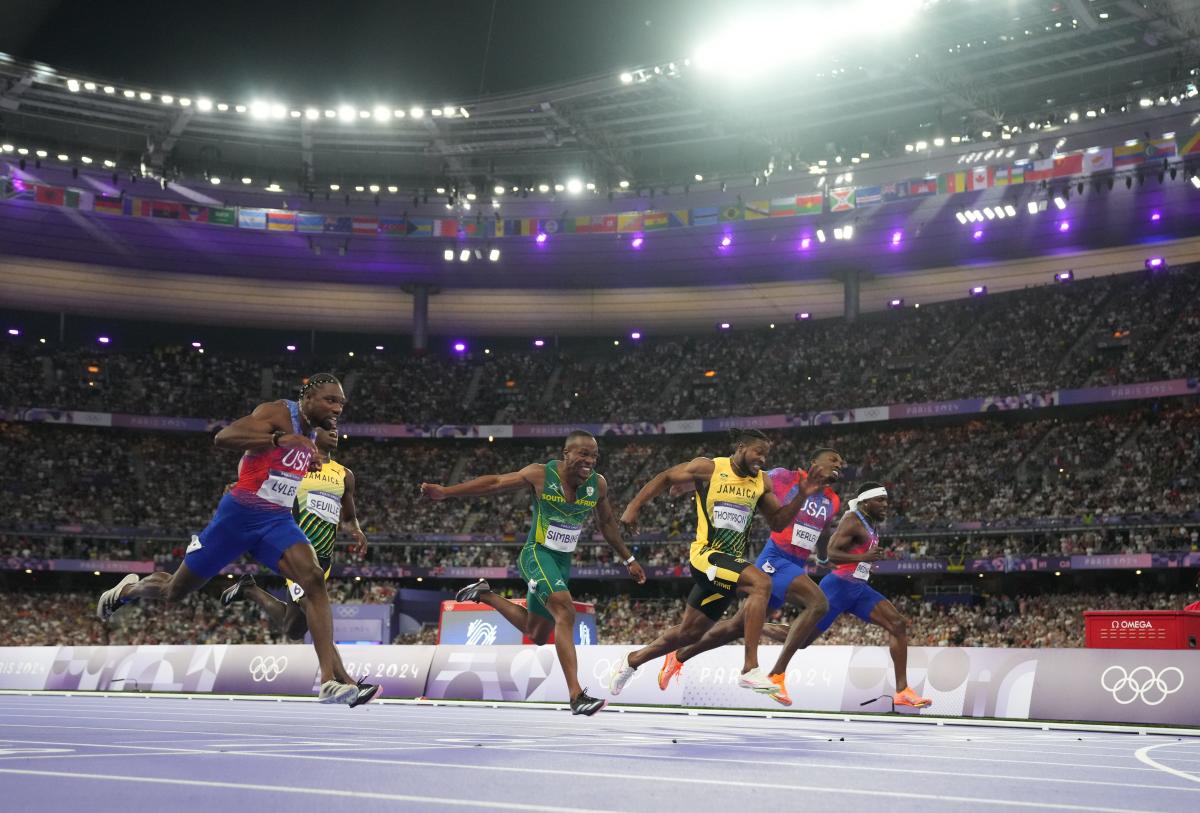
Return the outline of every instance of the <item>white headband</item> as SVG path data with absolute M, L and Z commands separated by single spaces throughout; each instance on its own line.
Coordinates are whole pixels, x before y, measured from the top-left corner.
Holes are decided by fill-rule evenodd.
M 888 497 L 887 489 L 883 487 L 876 487 L 860 493 L 857 498 L 852 499 L 848 503 L 848 508 L 852 511 L 856 511 L 859 505 L 862 501 L 878 497 Z

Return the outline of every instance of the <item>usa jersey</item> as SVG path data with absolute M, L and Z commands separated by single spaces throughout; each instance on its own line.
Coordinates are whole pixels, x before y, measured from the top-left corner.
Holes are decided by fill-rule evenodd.
M 803 564 L 815 549 L 818 539 L 827 526 L 834 520 L 840 509 L 840 498 L 831 488 L 825 487 L 820 491 L 808 497 L 789 527 L 771 534 L 764 551 L 778 553 Z M 807 472 L 778 468 L 769 471 L 769 475 L 775 495 L 783 505 L 790 502 L 796 495 L 807 478 Z
M 871 562 L 860 562 L 856 563 L 839 564 L 833 567 L 832 574 L 845 579 L 858 579 L 865 581 L 869 580 L 871 569 Z M 861 512 L 855 509 L 856 515 L 862 523 L 868 534 L 868 543 L 860 544 L 849 550 L 850 554 L 859 555 L 865 553 L 878 545 L 878 533 Z
M 312 452 L 306 449 L 282 448 L 271 448 L 257 453 L 245 453 L 239 464 L 238 479 L 230 493 L 237 502 L 248 507 L 291 512 L 299 486 L 308 470 Z M 298 403 L 288 400 L 284 402 L 288 406 L 294 434 L 302 434 Z M 315 439 L 315 431 L 310 437 Z

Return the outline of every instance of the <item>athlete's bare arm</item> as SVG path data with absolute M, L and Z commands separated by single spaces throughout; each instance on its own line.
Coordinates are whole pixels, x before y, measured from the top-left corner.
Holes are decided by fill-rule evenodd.
M 249 416 L 242 417 L 224 428 L 215 436 L 214 443 L 219 448 L 234 451 L 259 452 L 275 447 L 307 449 L 316 455 L 317 449 L 315 444 L 309 437 L 293 433 L 290 412 L 283 400 L 260 404 Z M 276 442 L 273 438 L 275 432 L 283 432 Z
M 617 553 L 623 563 L 631 559 L 632 554 L 622 539 L 615 515 L 608 497 L 607 482 L 603 476 L 598 476 L 599 494 L 595 512 L 597 526 L 605 540 Z M 645 583 L 646 579 L 644 571 L 638 562 L 634 561 L 627 565 L 630 575 L 639 584 Z
M 716 470 L 712 458 L 698 457 L 689 462 L 678 464 L 658 474 L 645 485 L 627 506 L 622 515 L 620 521 L 629 536 L 638 533 L 637 524 L 638 514 L 644 505 L 674 485 L 694 484 L 698 481 L 708 481 Z
M 545 471 L 545 464 L 531 464 L 518 471 L 502 474 L 485 475 L 451 486 L 423 482 L 420 487 L 423 496 L 434 501 L 438 501 L 458 497 L 486 497 L 533 488 L 539 495 L 544 485 Z
M 873 562 L 881 559 L 881 552 L 877 546 L 859 554 L 850 553 L 850 548 L 869 543 L 869 536 L 861 521 L 854 512 L 847 512 L 843 516 L 828 543 L 828 557 L 831 564 L 853 564 L 861 562 Z
M 795 496 L 787 504 L 781 504 L 772 488 L 768 488 L 759 500 L 760 511 L 772 531 L 782 531 L 790 526 L 807 498 L 825 486 L 825 473 L 819 466 L 815 465 L 807 471 L 807 477 L 800 483 Z
M 345 485 L 342 500 L 341 526 L 355 541 L 350 550 L 351 554 L 360 558 L 366 555 L 368 540 L 360 526 L 356 508 L 355 495 L 355 488 L 356 482 L 352 470 L 345 468 Z

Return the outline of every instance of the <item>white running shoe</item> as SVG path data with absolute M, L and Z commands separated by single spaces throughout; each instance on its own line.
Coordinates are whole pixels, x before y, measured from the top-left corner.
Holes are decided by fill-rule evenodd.
M 629 665 L 628 660 L 628 653 L 618 661 L 614 662 L 610 675 L 610 683 L 609 688 L 612 695 L 617 697 L 636 672 L 636 668 Z
M 319 703 L 334 704 L 353 704 L 359 697 L 359 687 L 351 683 L 343 683 L 332 679 L 322 683 L 318 697 Z
M 768 675 L 762 667 L 756 667 L 741 674 L 738 681 L 739 687 L 750 689 L 757 692 L 769 695 L 776 695 L 779 691 L 779 685 L 770 680 Z
M 139 582 L 139 576 L 135 574 L 127 574 L 119 583 L 102 594 L 97 605 L 97 617 L 102 621 L 107 621 L 123 604 L 119 603 L 121 591 L 127 586 Z

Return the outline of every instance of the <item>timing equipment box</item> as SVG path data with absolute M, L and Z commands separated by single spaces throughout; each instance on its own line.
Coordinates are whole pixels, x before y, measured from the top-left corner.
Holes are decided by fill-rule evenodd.
M 1200 638 L 1200 613 L 1176 611 L 1088 611 L 1084 613 L 1086 628 L 1086 646 L 1090 648 L 1141 649 L 1197 649 Z

